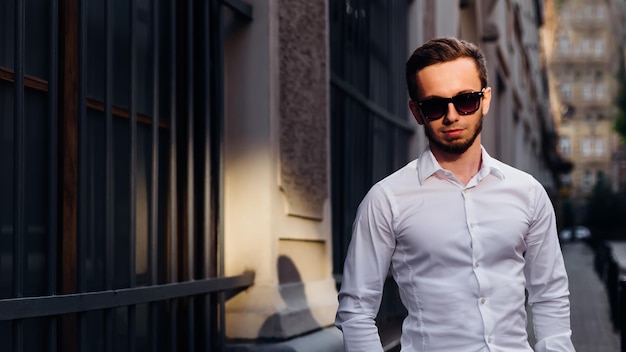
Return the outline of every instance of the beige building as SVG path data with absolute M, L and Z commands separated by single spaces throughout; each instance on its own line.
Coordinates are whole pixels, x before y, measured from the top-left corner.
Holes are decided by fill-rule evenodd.
M 549 0 L 547 4 L 548 13 L 545 31 L 545 46 L 549 68 L 550 84 L 559 122 L 561 155 L 575 163 L 571 173 L 563 175 L 563 195 L 574 203 L 579 219 L 584 213 L 584 200 L 597 182 L 604 181 L 614 185 L 616 175 L 612 157 L 618 148 L 618 139 L 613 129 L 614 118 L 616 111 L 613 102 L 618 88 L 616 77 L 619 68 L 623 61 L 623 2 L 610 0 L 597 1 L 583 0 L 553 1 Z

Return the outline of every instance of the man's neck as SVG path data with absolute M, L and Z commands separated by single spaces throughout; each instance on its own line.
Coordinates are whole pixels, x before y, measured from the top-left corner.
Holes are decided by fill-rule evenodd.
M 461 154 L 454 154 L 435 149 L 430 149 L 441 167 L 452 172 L 459 181 L 466 185 L 469 183 L 470 179 L 476 175 L 480 169 L 482 161 L 482 151 L 479 143 L 474 143 L 468 150 Z

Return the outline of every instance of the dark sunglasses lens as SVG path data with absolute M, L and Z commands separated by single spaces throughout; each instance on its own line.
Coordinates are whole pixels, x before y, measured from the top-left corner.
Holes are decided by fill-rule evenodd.
M 469 93 L 465 94 L 462 94 L 452 98 L 453 103 L 457 111 L 462 114 L 471 114 L 478 110 L 479 106 L 480 98 L 480 94 L 476 93 Z
M 447 107 L 448 101 L 441 99 L 430 99 L 420 103 L 420 108 L 422 113 L 425 118 L 430 119 L 437 119 L 445 115 L 447 111 Z

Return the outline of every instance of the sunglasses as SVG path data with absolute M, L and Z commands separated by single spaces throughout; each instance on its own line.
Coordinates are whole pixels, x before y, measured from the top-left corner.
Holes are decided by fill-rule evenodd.
M 462 93 L 450 98 L 432 98 L 417 102 L 419 108 L 423 117 L 429 120 L 436 120 L 445 116 L 448 111 L 448 104 L 451 102 L 454 106 L 456 111 L 461 115 L 470 115 L 476 112 L 480 107 L 481 98 L 483 97 L 485 88 L 483 88 L 480 92 Z

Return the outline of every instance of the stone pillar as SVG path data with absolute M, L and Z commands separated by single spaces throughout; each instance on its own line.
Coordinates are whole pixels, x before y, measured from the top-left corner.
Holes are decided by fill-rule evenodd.
M 337 294 L 332 272 L 330 201 L 329 110 L 329 90 L 328 13 L 326 0 L 269 0 L 254 2 L 254 20 L 244 29 L 226 38 L 226 84 L 224 212 L 225 275 L 235 275 L 247 270 L 255 271 L 255 285 L 229 301 L 226 306 L 226 332 L 228 338 L 245 339 L 271 338 L 286 339 L 332 325 L 337 305 Z

